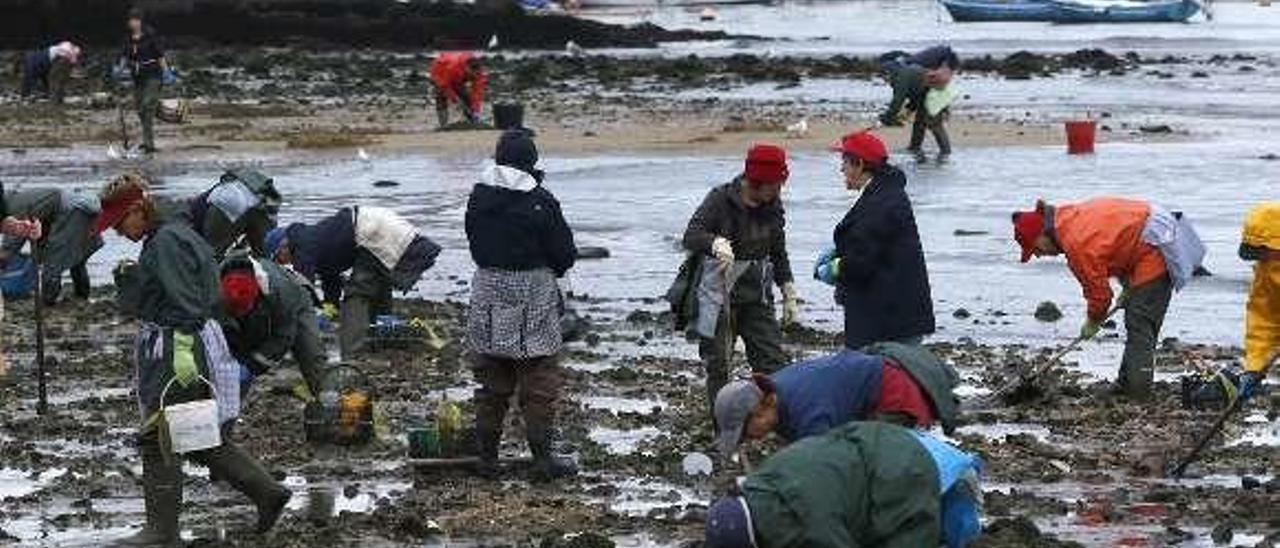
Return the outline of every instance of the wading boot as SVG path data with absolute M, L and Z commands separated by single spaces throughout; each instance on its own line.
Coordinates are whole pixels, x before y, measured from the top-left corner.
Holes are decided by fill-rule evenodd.
M 118 541 L 113 545 L 120 547 L 170 547 L 179 545 L 178 519 L 182 492 L 180 465 L 175 459 L 167 463 L 159 448 L 144 446 L 142 450 L 143 456 L 143 486 L 146 523 L 142 531 Z
M 528 443 L 534 458 L 530 479 L 537 484 L 562 478 L 576 476 L 579 470 L 577 465 L 571 459 L 553 454 L 549 425 L 539 425 L 526 414 L 526 424 L 528 432 Z
M 481 396 L 477 402 L 475 432 L 477 453 L 479 460 L 473 470 L 475 475 L 487 479 L 496 479 L 502 474 L 498 459 L 502 433 L 502 429 L 508 404 L 507 399 L 496 395 L 487 394 Z
M 365 297 L 346 297 L 341 305 L 340 312 L 339 343 L 342 360 L 351 360 L 364 350 L 370 328 L 370 303 Z
M 222 446 L 203 452 L 198 459 L 212 470 L 217 470 L 219 477 L 228 482 L 233 488 L 249 497 L 255 504 L 258 513 L 257 532 L 264 533 L 270 530 L 278 520 L 292 495 L 291 491 L 278 483 L 272 477 L 260 464 L 236 445 L 224 443 Z

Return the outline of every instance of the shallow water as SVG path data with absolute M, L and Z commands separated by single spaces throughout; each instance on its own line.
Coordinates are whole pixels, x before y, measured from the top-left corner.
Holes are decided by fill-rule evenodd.
M 646 21 L 667 27 L 725 31 L 730 33 L 790 39 L 786 42 L 748 43 L 672 44 L 663 49 L 672 54 L 695 52 L 702 54 L 773 51 L 779 53 L 829 54 L 879 54 L 895 48 L 912 49 L 945 42 L 968 52 L 1003 52 L 1025 49 L 1035 51 L 1067 51 L 1088 47 L 1156 53 L 1244 51 L 1280 52 L 1280 10 L 1258 7 L 1251 2 L 1214 2 L 1214 20 L 1206 22 L 1203 14 L 1195 16 L 1189 24 L 1061 25 L 1031 22 L 953 23 L 941 4 L 925 0 L 874 0 L 870 1 L 836 1 L 784 2 L 780 6 L 766 5 L 717 6 L 717 21 L 699 22 L 701 9 L 668 8 L 650 9 L 588 10 L 585 16 L 609 22 L 627 23 Z

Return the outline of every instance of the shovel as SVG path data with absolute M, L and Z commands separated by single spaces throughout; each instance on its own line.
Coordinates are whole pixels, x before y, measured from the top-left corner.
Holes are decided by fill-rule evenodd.
M 1200 439 L 1188 454 L 1170 471 L 1170 477 L 1177 479 L 1182 477 L 1188 466 L 1198 460 L 1211 441 L 1221 432 L 1227 421 L 1243 407 L 1243 401 L 1237 394 L 1230 404 L 1220 415 L 1211 427 Z M 1280 353 L 1276 353 L 1261 372 L 1263 378 L 1280 359 Z
M 1022 375 L 1017 379 L 1001 387 L 984 399 L 989 403 L 1001 401 L 1007 395 L 1023 389 L 1033 384 L 1037 378 L 1055 366 L 1069 353 L 1073 351 L 1082 343 L 1091 338 L 1081 335 L 1072 340 L 1068 345 L 1053 355 L 1050 359 L 1035 367 L 1026 375 Z M 1107 321 L 1122 307 L 1118 305 L 1112 307 L 1104 317 L 1103 322 Z

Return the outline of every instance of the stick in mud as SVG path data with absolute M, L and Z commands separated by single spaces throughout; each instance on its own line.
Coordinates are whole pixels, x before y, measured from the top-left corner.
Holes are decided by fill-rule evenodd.
M 1210 428 L 1200 439 L 1194 447 L 1170 473 L 1170 477 L 1177 479 L 1181 478 L 1189 466 L 1197 460 L 1210 443 L 1220 432 L 1230 418 L 1243 407 L 1243 402 L 1238 393 L 1231 403 Z M 1263 379 L 1277 361 L 1280 361 L 1280 353 L 1276 353 L 1260 373 Z
M 1022 392 L 1036 381 L 1038 377 L 1046 372 L 1059 362 L 1063 357 L 1075 349 L 1082 343 L 1090 339 L 1081 335 L 1072 340 L 1069 344 L 1041 365 L 1032 368 L 1029 374 L 1022 375 L 998 389 L 984 400 L 988 403 L 998 403 L 1011 394 Z M 1104 322 L 1110 319 L 1122 306 L 1117 305 L 1112 307 L 1102 321 Z
M 32 255 L 35 265 L 36 275 L 34 297 L 35 330 L 36 338 L 36 360 L 38 380 L 38 392 L 37 415 L 44 415 L 48 412 L 47 395 L 47 379 L 44 356 L 44 314 L 43 277 L 44 265 L 42 247 L 38 242 L 31 241 Z

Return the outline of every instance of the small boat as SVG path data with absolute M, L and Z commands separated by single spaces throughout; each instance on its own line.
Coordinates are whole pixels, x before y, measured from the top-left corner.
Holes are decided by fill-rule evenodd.
M 1029 21 L 1046 22 L 1051 20 L 1053 10 L 1048 0 L 940 0 L 956 22 L 1015 21 Z
M 1195 0 L 1157 0 L 1146 2 L 1127 0 L 1101 1 L 1090 0 L 1048 0 L 1052 10 L 1051 21 L 1057 23 L 1142 23 L 1165 22 L 1184 22 L 1200 11 L 1202 6 Z

